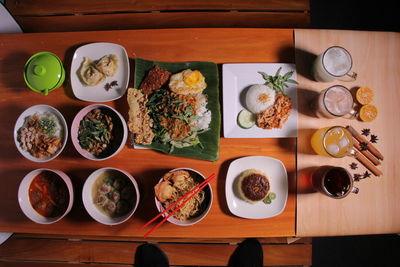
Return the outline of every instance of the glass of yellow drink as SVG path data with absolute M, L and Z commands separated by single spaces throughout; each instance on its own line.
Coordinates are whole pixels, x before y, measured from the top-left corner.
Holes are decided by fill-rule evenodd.
M 316 131 L 311 138 L 311 145 L 314 151 L 318 154 L 323 156 L 330 157 L 340 158 L 351 154 L 353 150 L 353 139 L 351 133 L 345 128 L 341 126 L 334 126 L 332 127 L 328 127 L 322 128 Z

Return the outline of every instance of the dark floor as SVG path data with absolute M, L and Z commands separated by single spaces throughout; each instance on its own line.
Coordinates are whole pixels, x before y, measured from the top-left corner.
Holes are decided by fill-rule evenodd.
M 311 28 L 322 29 L 337 29 L 360 30 L 387 31 L 400 31 L 399 7 L 399 0 L 394 1 L 382 0 L 378 1 L 334 0 L 310 0 L 311 12 Z
M 373 267 L 400 266 L 400 235 L 391 235 L 350 236 L 344 237 L 335 237 L 313 238 L 313 267 Z M 347 1 L 339 0 L 337 1 L 311 0 L 311 28 L 320 29 L 368 30 L 377 31 L 400 31 L 400 24 L 398 3 L 389 1 Z

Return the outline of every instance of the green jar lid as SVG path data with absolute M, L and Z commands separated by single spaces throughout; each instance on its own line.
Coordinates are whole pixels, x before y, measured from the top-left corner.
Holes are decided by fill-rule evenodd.
M 65 71 L 62 64 L 61 60 L 54 54 L 50 52 L 39 52 L 30 57 L 28 61 L 26 62 L 24 72 L 24 78 L 26 83 L 29 88 L 36 92 L 43 93 L 47 95 L 48 92 L 61 86 L 64 80 L 65 76 Z

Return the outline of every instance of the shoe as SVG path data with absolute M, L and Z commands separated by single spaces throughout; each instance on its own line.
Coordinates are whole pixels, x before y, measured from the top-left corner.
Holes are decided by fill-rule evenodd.
M 263 252 L 262 247 L 258 240 L 253 238 L 245 240 L 241 243 L 239 245 L 231 256 L 229 262 L 228 267 L 263 267 Z
M 167 257 L 163 251 L 161 249 L 154 245 L 146 243 L 146 244 L 141 245 L 137 248 L 135 256 L 135 267 L 169 267 L 169 262 Z

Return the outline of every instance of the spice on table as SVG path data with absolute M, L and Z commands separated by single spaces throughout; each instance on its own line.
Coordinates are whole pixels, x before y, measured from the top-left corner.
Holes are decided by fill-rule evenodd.
M 366 129 L 362 129 L 361 133 L 362 132 L 361 134 L 365 136 L 369 136 L 370 133 L 370 129 L 368 128 L 364 128 Z
M 358 164 L 354 162 L 350 164 L 350 168 L 353 170 L 357 169 L 358 168 Z
M 372 134 L 370 138 L 370 142 L 373 143 L 377 143 L 378 139 L 379 140 L 377 136 L 378 135 L 374 135 Z

